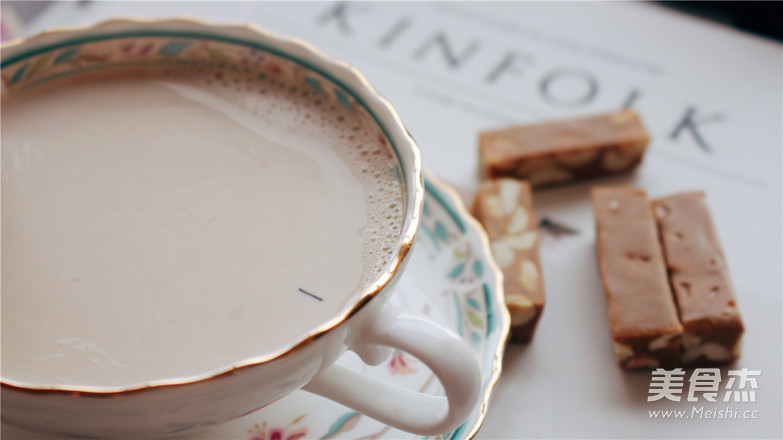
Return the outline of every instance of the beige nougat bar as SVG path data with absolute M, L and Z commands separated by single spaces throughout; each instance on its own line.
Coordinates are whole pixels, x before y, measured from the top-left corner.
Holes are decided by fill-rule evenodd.
M 737 307 L 726 264 L 703 192 L 692 192 L 666 197 L 653 201 L 653 210 L 659 229 L 672 287 L 676 296 L 680 317 L 684 330 L 682 337 L 682 363 L 687 366 L 702 365 L 712 365 L 730 362 L 739 357 L 740 340 L 744 329 Z
M 624 110 L 619 112 L 576 119 L 555 121 L 532 125 L 524 125 L 479 133 L 479 148 L 480 172 L 483 178 L 511 177 L 528 180 L 534 188 L 549 186 L 600 176 L 628 172 L 640 164 L 650 138 L 637 113 L 631 110 Z
M 608 304 L 609 321 L 619 365 L 624 369 L 647 368 L 670 368 L 679 364 L 681 326 L 667 276 L 666 267 L 651 206 L 644 191 L 628 187 L 604 187 L 593 189 L 591 193 L 595 212 L 597 237 L 596 241 L 601 275 Z
M 494 258 L 503 272 L 504 282 L 505 300 L 511 316 L 511 341 L 524 343 L 531 340 L 545 304 L 545 294 L 539 255 L 539 240 L 532 203 L 532 192 L 527 182 L 511 179 L 498 179 L 481 182 L 480 186 L 472 207 L 473 214 L 482 224 L 488 233 Z

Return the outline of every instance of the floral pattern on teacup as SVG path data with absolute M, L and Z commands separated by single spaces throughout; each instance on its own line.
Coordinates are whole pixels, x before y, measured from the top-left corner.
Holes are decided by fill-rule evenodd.
M 174 67 L 204 68 L 218 70 L 230 70 L 252 76 L 261 81 L 281 75 L 287 75 L 299 79 L 317 93 L 350 110 L 361 109 L 347 91 L 337 84 L 318 73 L 302 66 L 296 62 L 268 52 L 251 42 L 226 42 L 217 40 L 212 35 L 179 35 L 173 30 L 170 36 L 125 35 L 121 33 L 99 36 L 87 36 L 70 43 L 47 49 L 35 50 L 28 53 L 16 54 L 3 59 L 3 67 L 0 76 L 4 88 L 25 88 L 76 73 L 96 71 L 114 67 L 133 68 L 137 67 L 166 69 Z M 382 136 L 380 141 L 383 145 L 388 141 Z

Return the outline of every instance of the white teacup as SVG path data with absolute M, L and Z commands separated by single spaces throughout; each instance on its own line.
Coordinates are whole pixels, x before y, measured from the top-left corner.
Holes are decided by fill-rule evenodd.
M 335 136 L 347 143 L 358 135 L 361 144 L 378 143 L 372 149 L 347 152 L 352 157 L 383 155 L 376 179 L 357 180 L 365 187 L 379 183 L 382 188 L 399 188 L 401 209 L 393 201 L 390 226 L 378 219 L 378 228 L 355 243 L 385 257 L 372 258 L 372 271 L 360 271 L 357 291 L 347 291 L 326 299 L 300 288 L 301 297 L 281 297 L 274 326 L 261 327 L 251 338 L 281 340 L 250 355 L 203 363 L 196 353 L 200 340 L 176 340 L 176 330 L 165 334 L 183 347 L 176 359 L 193 354 L 194 369 L 177 375 L 181 369 L 166 370 L 165 352 L 153 351 L 131 365 L 116 353 L 135 336 L 106 351 L 105 346 L 67 334 L 47 335 L 43 329 L 21 331 L 12 326 L 53 320 L 89 321 L 114 303 L 83 287 L 70 297 L 93 302 L 89 311 L 69 300 L 55 306 L 65 317 L 59 318 L 25 305 L 16 290 L 30 287 L 30 280 L 11 272 L 17 255 L 37 261 L 12 234 L 25 211 L 27 198 L 53 204 L 51 189 L 28 193 L 14 173 L 38 158 L 56 155 L 23 145 L 14 154 L 14 123 L 24 117 L 4 112 L 3 193 L 3 335 L 2 419 L 20 427 L 57 434 L 106 438 L 160 437 L 188 432 L 245 415 L 301 388 L 336 401 L 394 427 L 423 435 L 444 433 L 460 425 L 477 404 L 480 378 L 476 356 L 459 336 L 423 318 L 386 304 L 406 263 L 418 225 L 423 193 L 419 153 L 391 106 L 353 68 L 329 58 L 305 44 L 244 26 L 219 26 L 184 20 L 142 22 L 121 20 L 86 28 L 50 32 L 2 47 L 3 99 L 23 101 L 26 92 L 46 97 L 46 87 L 75 78 L 100 79 L 89 93 L 102 93 L 100 84 L 115 81 L 113 72 L 155 72 L 182 76 L 183 72 L 220 73 L 210 78 L 233 88 L 235 103 L 254 88 L 253 77 L 263 82 L 263 93 L 291 93 L 318 108 L 331 106 L 326 119 L 356 118 L 356 133 L 348 128 Z M 446 397 L 423 394 L 395 387 L 332 365 L 347 350 L 355 351 L 370 366 L 384 361 L 394 347 L 418 357 L 438 376 Z M 331 301 L 339 306 L 293 337 L 285 332 L 296 319 L 293 312 L 316 307 L 302 301 Z M 94 179 L 116 179 L 115 168 L 134 157 L 110 155 L 106 162 L 96 162 L 79 174 Z M 167 86 L 160 91 L 218 108 L 223 105 L 192 89 Z M 95 185 L 68 178 L 56 186 L 84 194 L 88 204 Z M 225 297 L 199 295 L 191 300 L 207 311 L 225 306 Z M 130 330 L 113 325 L 113 317 L 96 319 L 102 333 L 116 335 Z M 44 288 L 75 289 L 71 285 L 59 287 L 60 277 L 29 275 Z M 182 186 L 183 200 L 199 200 L 201 182 Z M 164 158 L 155 162 L 161 185 L 169 185 L 169 166 Z M 264 161 L 251 142 L 236 161 Z M 103 357 L 80 369 L 78 352 L 100 352 Z M 46 220 L 24 230 L 24 234 L 53 235 Z M 118 279 L 89 273 L 89 281 L 105 288 Z M 186 151 L 209 164 L 223 160 L 223 155 L 209 158 L 207 150 Z M 58 225 L 68 222 L 74 211 L 51 209 Z M 145 210 L 159 201 L 154 190 L 140 198 Z M 157 93 L 127 93 L 144 106 L 144 99 L 161 99 Z M 42 168 L 30 179 L 37 183 L 51 175 L 53 168 Z M 230 318 L 236 321 L 247 307 L 241 305 L 229 309 Z M 189 252 L 190 241 L 182 241 L 171 252 Z M 50 353 L 35 351 L 59 336 Z M 218 340 L 215 347 L 233 347 L 237 340 Z M 108 234 L 96 246 L 108 246 L 117 234 Z M 185 314 L 169 321 L 186 321 L 196 315 Z M 199 136 L 208 136 L 210 127 L 198 127 Z M 88 264 L 99 265 L 106 257 L 98 256 Z M 102 232 L 100 221 L 88 233 Z M 132 273 L 121 285 L 137 281 Z M 130 177 L 133 187 L 146 183 Z M 78 228 L 85 222 L 80 219 L 68 228 Z M 197 293 L 200 280 L 188 287 Z M 78 152 L 89 155 L 93 144 Z M 178 159 L 176 149 L 164 153 Z M 79 284 L 82 280 L 72 276 L 68 281 Z M 57 251 L 70 252 L 69 243 Z M 348 240 L 337 236 L 337 246 Z M 274 233 L 263 240 L 276 240 Z M 166 263 L 180 256 L 159 260 Z M 186 266 L 186 275 L 196 270 Z M 56 264 L 48 272 L 59 272 Z M 186 143 L 171 148 L 191 147 Z M 156 223 L 166 233 L 173 232 Z M 238 270 L 251 275 L 254 270 Z

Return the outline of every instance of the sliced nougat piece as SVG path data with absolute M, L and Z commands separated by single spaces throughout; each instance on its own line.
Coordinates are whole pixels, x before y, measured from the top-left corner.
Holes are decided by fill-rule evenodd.
M 739 357 L 740 342 L 744 327 L 739 314 L 724 257 L 703 193 L 691 192 L 658 199 L 653 202 L 654 212 L 660 233 L 672 287 L 676 296 L 680 317 L 684 330 L 682 341 L 683 348 L 682 363 L 687 366 L 704 365 L 714 365 L 733 361 Z
M 532 190 L 527 182 L 511 179 L 496 179 L 481 183 L 473 204 L 473 215 L 482 223 L 488 234 L 494 258 L 503 272 L 504 282 L 505 300 L 511 316 L 511 342 L 529 342 L 532 338 L 545 304 L 545 294 L 539 254 L 539 240 L 532 203 Z
M 594 177 L 629 172 L 640 164 L 650 138 L 637 113 L 630 109 L 617 112 L 575 119 L 553 121 L 530 125 L 523 125 L 483 132 L 479 136 L 480 174 L 485 178 L 511 177 L 528 180 L 534 188 L 563 184 Z
M 670 368 L 678 365 L 680 357 L 680 339 L 682 328 L 669 284 L 664 258 L 652 209 L 644 190 L 628 187 L 596 187 L 591 192 L 596 221 L 596 240 L 600 270 L 608 305 L 609 321 L 619 365 L 624 369 L 647 368 Z

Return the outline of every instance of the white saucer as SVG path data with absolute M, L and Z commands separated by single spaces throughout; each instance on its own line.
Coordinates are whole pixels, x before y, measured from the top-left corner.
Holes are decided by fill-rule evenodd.
M 494 263 L 489 257 L 489 250 L 483 234 L 452 190 L 425 173 L 426 193 L 421 227 L 410 262 L 395 294 L 391 300 L 394 304 L 425 315 L 462 335 L 479 356 L 482 378 L 482 393 L 480 401 L 466 422 L 453 432 L 431 438 L 440 439 L 465 439 L 473 437 L 483 421 L 490 396 L 500 373 L 503 349 L 508 332 L 509 318 L 502 299 L 498 271 Z M 393 429 L 334 402 L 303 391 L 298 391 L 260 410 L 229 422 L 195 433 L 173 438 L 179 440 L 280 440 L 348 438 L 353 439 L 417 439 L 422 437 Z M 406 354 L 397 351 L 381 366 L 367 367 L 350 351 L 337 362 L 341 365 L 407 388 L 434 394 L 442 394 L 441 386 L 427 367 Z M 2 425 L 2 438 L 7 440 L 52 438 Z

